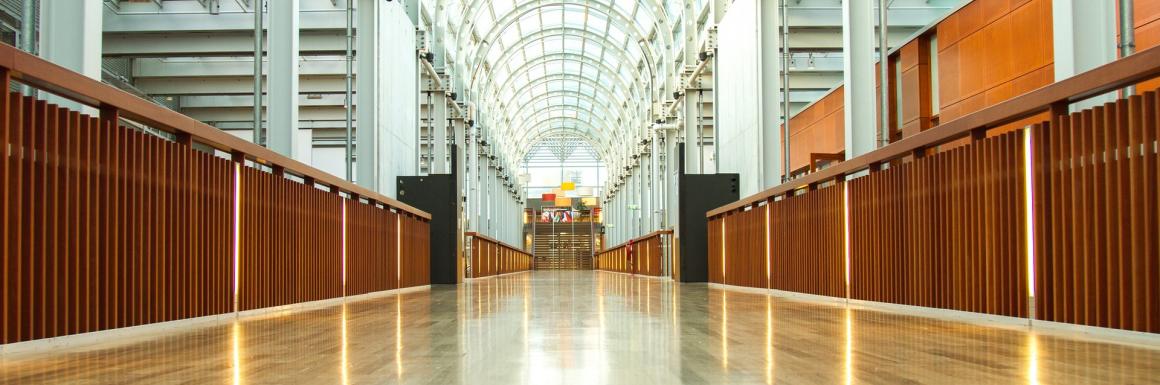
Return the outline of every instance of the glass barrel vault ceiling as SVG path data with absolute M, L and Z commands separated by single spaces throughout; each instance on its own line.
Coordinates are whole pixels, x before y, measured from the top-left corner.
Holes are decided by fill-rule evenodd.
M 461 70 L 480 112 L 481 121 L 514 159 L 521 159 L 536 142 L 564 133 L 587 140 L 604 159 L 621 148 L 617 144 L 635 140 L 648 118 L 648 110 L 656 96 L 648 90 L 656 88 L 651 79 L 664 79 L 662 64 L 669 58 L 672 39 L 663 4 L 654 0 L 558 0 L 554 1 L 461 0 L 448 3 L 448 33 L 455 37 L 448 47 L 450 57 Z

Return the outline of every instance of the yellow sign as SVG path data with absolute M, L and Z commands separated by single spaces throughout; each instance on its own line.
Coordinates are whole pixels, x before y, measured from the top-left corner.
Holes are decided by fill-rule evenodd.
M 561 186 L 561 190 L 566 191 L 570 191 L 575 190 L 575 183 L 573 182 L 563 182 Z

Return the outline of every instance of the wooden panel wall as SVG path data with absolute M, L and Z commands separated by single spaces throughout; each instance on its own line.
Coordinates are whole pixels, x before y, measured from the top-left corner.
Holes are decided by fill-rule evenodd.
M 1026 248 L 1023 159 L 1023 131 L 1016 131 L 903 164 L 849 182 L 851 263 L 850 297 L 857 299 L 1021 317 L 1027 317 Z
M 838 153 L 844 151 L 844 89 L 841 85 L 835 90 L 794 116 L 790 122 L 790 143 L 791 149 L 790 169 L 795 170 L 809 165 L 811 153 Z
M 930 128 L 932 124 L 932 75 L 929 33 L 919 37 L 903 46 L 898 54 L 902 77 L 901 81 L 902 113 L 899 119 L 902 137 L 910 136 Z
M 1160 45 L 1160 2 L 1154 1 L 1134 1 L 1135 33 L 1135 40 L 1137 51 L 1143 50 Z M 1160 79 L 1154 79 L 1142 83 L 1138 85 L 1139 89 L 1146 90 L 1151 90 L 1160 88 Z
M 0 171 L 3 221 L 3 344 L 230 312 L 232 308 L 231 285 L 231 235 L 228 223 L 231 213 L 232 163 L 194 149 L 188 145 L 167 141 L 13 93 L 0 104 L 0 144 L 7 148 Z
M 938 41 L 939 121 L 945 123 L 1054 82 L 1054 62 L 1051 0 L 974 0 L 938 24 L 934 30 Z M 840 84 L 835 91 L 794 116 L 790 122 L 791 171 L 808 165 L 810 153 L 837 153 L 843 151 L 843 88 Z M 930 68 L 928 34 L 906 44 L 893 57 L 899 57 L 902 67 L 902 115 L 899 119 L 903 137 L 920 132 L 931 124 Z M 1160 17 L 1151 2 L 1137 2 L 1137 45 L 1144 48 L 1160 43 Z M 1045 114 L 1008 125 L 1005 130 L 996 130 L 996 134 L 1049 119 Z M 944 147 L 949 148 L 967 143 L 959 142 Z M 1154 88 L 1156 83 L 1147 83 L 1149 89 Z
M 1050 129 L 1036 130 L 1033 140 L 1035 158 L 1036 268 L 1036 317 L 1045 320 L 1149 332 L 1160 332 L 1160 220 L 1156 146 L 1160 108 L 1155 91 L 1128 100 L 1055 118 Z
M 820 189 L 786 199 L 769 203 L 767 207 L 770 212 L 770 287 L 774 289 L 835 297 L 845 297 L 844 234 L 843 230 L 844 216 L 843 190 L 841 185 Z
M 947 122 L 1054 82 L 1054 60 L 1051 0 L 975 0 L 940 22 L 937 27 L 939 67 L 940 121 Z M 1045 115 L 1010 125 L 1016 127 L 1045 120 Z
M 479 278 L 523 271 L 530 271 L 532 267 L 532 257 L 530 253 L 515 249 L 503 244 L 496 243 L 491 240 L 479 237 L 471 237 L 472 277 Z
M 345 202 L 347 213 L 347 272 L 346 295 L 356 295 L 399 288 L 398 263 L 398 215 L 387 209 L 348 200 Z
M 241 170 L 241 232 L 239 310 L 249 310 L 338 297 L 342 296 L 342 197 L 307 185 L 287 181 L 286 177 L 246 167 Z

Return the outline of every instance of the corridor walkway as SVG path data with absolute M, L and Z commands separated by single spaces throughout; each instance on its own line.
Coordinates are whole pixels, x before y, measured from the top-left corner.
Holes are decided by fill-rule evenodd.
M 160 338 L 123 341 L 40 354 L 11 353 L 0 356 L 0 379 L 4 383 L 314 383 L 503 384 L 846 383 L 1144 383 L 1160 381 L 1160 351 L 1122 345 L 1070 340 L 1024 332 L 788 300 L 775 297 L 593 271 L 540 271 L 480 280 L 470 284 L 381 297 L 323 309 L 280 314 L 188 330 Z

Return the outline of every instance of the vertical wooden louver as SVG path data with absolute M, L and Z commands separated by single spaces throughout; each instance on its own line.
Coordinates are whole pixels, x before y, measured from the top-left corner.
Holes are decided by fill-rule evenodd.
M 1036 235 L 1036 318 L 1044 320 L 1149 332 L 1160 332 L 1160 216 L 1157 191 L 1158 171 L 1156 141 L 1158 137 L 1160 108 L 1155 91 L 1080 112 L 1056 115 L 1048 127 L 1033 131 Z
M 398 271 L 398 251 L 396 247 L 397 215 L 386 208 L 354 201 L 346 201 L 347 217 L 347 270 L 346 295 L 355 295 L 399 288 Z
M 471 248 L 472 278 L 479 278 L 522 271 L 532 270 L 532 255 L 514 247 L 474 232 L 464 234 L 471 238 L 470 242 Z
M 289 181 L 283 176 L 243 167 L 241 175 L 241 234 L 239 306 L 242 311 L 338 297 L 342 296 L 342 198 L 314 187 Z
M 3 182 L 4 262 L 4 343 L 8 343 L 231 312 L 231 263 L 232 163 L 193 148 L 187 143 L 169 141 L 13 93 L 6 98 L 2 130 L 3 147 L 8 149 L 0 173 Z
M 770 244 L 770 287 L 774 289 L 835 297 L 845 296 L 843 221 L 843 186 L 839 184 L 768 203 Z
M 665 242 L 671 242 L 671 231 L 657 231 L 632 240 L 633 244 L 633 259 L 630 264 L 628 252 L 628 242 L 606 249 L 598 253 L 595 262 L 595 269 L 615 272 L 653 276 L 664 276 L 664 262 Z
M 397 206 L 372 208 L 339 195 L 339 189 L 355 196 L 369 192 L 185 117 L 1 44 L 0 80 L 8 90 L 13 74 L 34 80 L 34 84 L 85 100 L 101 101 L 99 119 L 15 93 L 0 93 L 0 245 L 2 276 L 2 344 L 228 313 L 234 310 L 235 293 L 240 311 L 343 296 L 344 240 L 343 204 L 353 207 L 347 241 L 354 270 L 350 290 L 359 293 L 429 283 L 428 215 L 377 194 L 375 200 Z M 121 112 L 134 117 L 133 127 L 121 126 Z M 313 178 L 323 179 L 331 192 L 318 188 Z M 251 165 L 247 158 L 256 159 L 271 167 Z M 392 270 L 400 259 L 407 271 Z M 399 239 L 405 256 L 399 258 Z M 235 255 L 235 230 L 239 248 Z
M 920 158 L 849 182 L 851 263 L 850 297 L 856 299 L 1022 317 L 1027 316 L 1026 237 L 1024 214 L 1023 131 L 1016 131 L 975 142 L 949 151 Z

